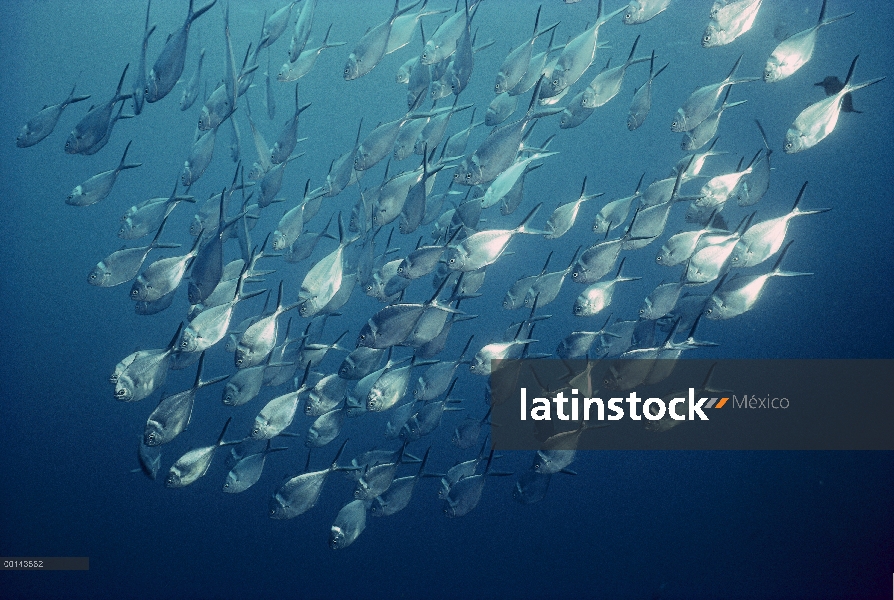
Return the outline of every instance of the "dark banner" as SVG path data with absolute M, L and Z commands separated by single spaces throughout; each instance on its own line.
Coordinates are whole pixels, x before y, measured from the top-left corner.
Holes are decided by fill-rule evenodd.
M 495 360 L 490 378 L 494 448 L 500 450 L 776 450 L 894 450 L 894 360 L 668 360 L 645 357 L 641 360 Z

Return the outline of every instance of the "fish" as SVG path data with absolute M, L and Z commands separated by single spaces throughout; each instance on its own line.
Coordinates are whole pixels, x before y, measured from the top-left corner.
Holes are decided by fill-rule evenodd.
M 792 75 L 812 58 L 820 28 L 843 19 L 852 15 L 853 12 L 825 19 L 827 0 L 823 0 L 817 24 L 812 27 L 788 37 L 783 41 L 772 51 L 764 69 L 763 76 L 764 81 L 768 83 L 780 81 Z
M 268 515 L 274 519 L 289 519 L 308 511 L 316 504 L 326 480 L 332 471 L 354 471 L 357 467 L 339 467 L 338 461 L 349 440 L 345 440 L 331 463 L 323 470 L 311 472 L 309 468 L 310 455 L 308 455 L 308 462 L 303 473 L 288 479 L 275 491 L 269 502 Z
M 247 328 L 240 338 L 235 353 L 235 365 L 239 370 L 261 364 L 267 357 L 274 347 L 278 329 L 278 317 L 282 314 L 297 307 L 297 303 L 285 306 L 283 302 L 283 285 L 281 280 L 279 287 L 277 306 L 275 310 Z
M 339 247 L 322 259 L 309 270 L 303 279 L 299 293 L 299 300 L 298 305 L 301 316 L 308 317 L 315 315 L 335 296 L 342 284 L 344 276 L 344 267 L 343 256 L 345 248 L 359 238 L 355 237 L 348 238 L 339 214 Z
M 623 22 L 628 25 L 642 24 L 650 20 L 668 8 L 670 4 L 671 0 L 631 0 L 627 7 L 623 18 Z
M 414 14 L 403 14 L 394 19 L 388 39 L 385 55 L 390 54 L 410 43 L 417 26 L 423 17 L 436 15 L 451 12 L 446 9 L 425 11 L 428 0 L 424 0 L 422 3 L 418 12 Z M 406 83 L 406 81 L 398 81 L 398 83 Z
M 181 27 L 169 36 L 162 50 L 149 73 L 144 93 L 146 102 L 153 103 L 161 100 L 171 91 L 181 76 L 184 68 L 189 32 L 192 23 L 215 5 L 217 0 L 211 2 L 197 11 L 194 11 L 193 4 L 194 0 L 189 0 L 189 7 L 186 19 Z
M 561 112 L 562 108 L 554 107 L 540 111 L 534 110 L 539 91 L 542 87 L 543 81 L 542 76 L 536 87 L 527 111 L 521 120 L 494 129 L 471 156 L 466 157 L 454 172 L 454 182 L 469 186 L 492 182 L 501 173 L 514 163 L 524 139 L 529 132 L 531 123 L 536 119 Z
M 791 277 L 812 275 L 812 273 L 784 271 L 780 269 L 780 264 L 794 240 L 790 240 L 786 245 L 773 267 L 768 273 L 751 277 L 736 277 L 730 280 L 722 280 L 708 300 L 704 314 L 709 319 L 716 320 L 732 318 L 751 310 L 761 295 L 768 280 L 773 277 Z
M 393 23 L 399 17 L 406 14 L 421 3 L 417 2 L 402 9 L 399 8 L 400 0 L 395 0 L 394 8 L 389 19 L 373 27 L 361 38 L 348 58 L 343 71 L 344 80 L 350 81 L 358 78 L 368 73 L 379 63 L 386 52 Z
M 299 10 L 289 50 L 289 60 L 294 63 L 303 51 L 310 36 L 315 9 L 317 4 L 317 0 L 308 0 L 304 2 Z
M 631 205 L 635 199 L 639 198 L 641 194 L 640 190 L 645 173 L 643 173 L 632 196 L 617 199 L 609 202 L 601 209 L 594 220 L 592 229 L 595 234 L 606 234 L 610 231 L 618 227 L 626 220 Z
M 370 514 L 375 517 L 390 516 L 402 510 L 408 505 L 417 482 L 421 477 L 434 477 L 439 475 L 425 473 L 425 468 L 431 448 L 428 448 L 424 456 L 417 473 L 412 476 L 395 479 L 387 490 L 373 500 L 370 509 Z
M 185 255 L 160 259 L 151 264 L 143 273 L 138 276 L 131 289 L 130 296 L 131 300 L 138 301 L 152 302 L 176 290 L 189 266 L 196 255 L 201 237 L 197 237 L 191 250 Z
M 86 206 L 94 204 L 107 197 L 115 183 L 119 174 L 123 170 L 141 167 L 142 163 L 125 164 L 126 156 L 132 142 L 131 140 L 126 147 L 118 166 L 114 169 L 97 174 L 75 187 L 71 194 L 66 198 L 66 204 L 74 206 Z
M 369 505 L 369 501 L 354 500 L 343 507 L 339 512 L 331 528 L 328 545 L 333 550 L 342 549 L 353 543 L 365 528 L 367 512 Z
M 283 163 L 289 159 L 296 146 L 298 138 L 297 131 L 299 117 L 302 112 L 311 106 L 311 102 L 300 106 L 299 101 L 298 84 L 295 85 L 295 111 L 293 115 L 285 124 L 285 126 L 279 137 L 270 151 L 270 160 L 273 165 Z
M 581 204 L 586 201 L 602 196 L 605 193 L 586 194 L 586 187 L 587 177 L 584 177 L 580 194 L 578 200 L 563 204 L 556 208 L 548 220 L 545 229 L 544 237 L 547 239 L 557 239 L 569 231 L 574 224 L 578 214 Z
M 507 93 L 517 85 L 525 75 L 531 62 L 533 51 L 533 46 L 538 37 L 555 29 L 558 23 L 539 31 L 539 21 L 542 5 L 538 9 L 531 38 L 511 50 L 501 65 L 495 78 L 494 93 L 499 94 Z
M 484 473 L 480 474 L 473 474 L 458 480 L 450 487 L 445 502 L 443 512 L 449 518 L 465 516 L 477 506 L 481 498 L 487 477 L 493 475 L 503 475 L 491 471 L 491 465 L 493 457 L 493 450 L 491 450 Z
M 217 129 L 217 125 L 215 127 L 206 131 L 196 140 L 191 149 L 188 158 L 184 161 L 184 165 L 181 173 L 181 183 L 186 187 L 190 187 L 202 176 L 212 160 L 216 137 Z
M 457 43 L 465 28 L 465 12 L 456 10 L 453 15 L 444 20 L 424 44 L 423 52 L 420 57 L 420 65 L 427 66 L 440 63 L 454 54 Z M 474 1 L 469 7 L 469 11 L 477 11 L 478 1 Z
M 184 111 L 191 108 L 198 96 L 199 90 L 199 85 L 202 80 L 202 70 L 205 53 L 205 48 L 201 48 L 200 54 L 196 69 L 185 86 L 182 93 L 180 101 L 180 110 Z
M 149 27 L 149 10 L 152 5 L 152 0 L 149 0 L 146 4 L 146 24 L 143 30 L 143 44 L 140 48 L 140 66 L 137 72 L 137 77 L 133 84 L 133 111 L 135 115 L 139 115 L 143 110 L 143 95 L 146 89 L 146 50 L 149 46 L 149 39 L 155 30 L 156 26 Z
M 219 376 L 203 382 L 201 378 L 203 372 L 205 352 L 200 355 L 195 381 L 192 388 L 173 395 L 164 397 L 148 418 L 144 429 L 143 442 L 146 446 L 152 447 L 168 443 L 189 426 L 197 392 L 202 388 L 224 380 L 228 376 Z
M 278 81 L 283 82 L 288 82 L 295 81 L 307 75 L 313 68 L 320 54 L 327 49 L 343 46 L 347 42 L 329 42 L 329 34 L 331 31 L 332 26 L 331 23 L 320 46 L 303 50 L 293 62 L 287 62 L 283 64 L 277 76 Z
M 491 413 L 491 407 L 480 420 L 472 417 L 468 417 L 462 422 L 455 427 L 452 435 L 451 442 L 453 445 L 461 449 L 467 449 L 476 445 L 482 429 L 485 425 L 489 424 L 489 420 Z
M 693 152 L 700 149 L 712 139 L 715 135 L 719 126 L 720 118 L 725 110 L 729 108 L 744 104 L 746 100 L 729 103 L 726 101 L 732 88 L 728 87 L 723 101 L 718 109 L 715 110 L 699 124 L 689 131 L 685 132 L 681 145 L 681 149 L 688 152 Z
M 681 293 L 684 286 L 684 282 L 673 282 L 662 284 L 655 288 L 645 300 L 639 312 L 640 319 L 651 320 L 655 320 L 660 318 L 672 311 Z
M 736 71 L 742 59 L 741 55 L 735 63 L 728 76 L 721 82 L 700 87 L 692 93 L 677 111 L 676 116 L 671 125 L 671 131 L 680 132 L 690 131 L 707 118 L 712 112 L 717 101 L 728 86 L 760 80 L 756 77 L 735 78 Z
M 511 96 L 506 92 L 502 92 L 495 97 L 487 107 L 484 124 L 489 127 L 494 127 L 505 121 L 516 109 L 518 103 L 517 96 Z
M 171 357 L 183 327 L 181 322 L 174 336 L 166 348 L 135 352 L 124 359 L 116 366 L 115 373 L 110 380 L 115 385 L 114 394 L 117 400 L 127 402 L 136 402 L 152 394 L 156 388 L 164 384 L 170 363 Z
M 654 60 L 655 54 L 653 49 L 650 59 L 650 68 L 649 77 L 646 82 L 637 88 L 634 93 L 629 109 L 629 113 L 627 119 L 627 124 L 628 130 L 632 131 L 638 128 L 642 125 L 650 111 L 651 107 L 652 97 L 651 90 L 654 79 L 664 71 L 671 63 L 667 63 L 656 72 L 654 70 Z
M 450 63 L 445 74 L 444 78 L 450 85 L 451 92 L 457 96 L 467 87 L 474 67 L 474 52 L 472 47 L 471 20 L 469 13 L 468 0 L 465 0 L 465 28 L 457 41 L 456 49 L 453 55 L 453 59 Z
M 161 453 L 158 448 L 154 448 L 144 445 L 141 440 L 139 445 L 138 456 L 141 468 L 134 471 L 135 472 L 141 471 L 148 477 L 154 481 L 160 468 Z
M 528 169 L 533 161 L 544 159 L 559 153 L 555 152 L 536 152 L 527 157 L 516 161 L 493 180 L 480 200 L 483 209 L 489 208 L 501 201 Z M 573 208 L 574 203 L 565 207 L 559 207 L 555 211 L 564 211 L 562 214 L 572 212 L 572 224 L 577 211 Z M 551 219 L 547 224 L 547 231 L 545 235 L 549 240 L 553 234 L 554 223 Z M 563 232 L 556 237 L 560 236 Z
M 165 481 L 166 487 L 173 488 L 184 487 L 193 483 L 206 474 L 217 451 L 221 446 L 234 444 L 239 442 L 223 442 L 223 438 L 232 418 L 231 416 L 226 422 L 217 441 L 214 445 L 190 450 L 175 462 L 172 466 Z
M 423 375 L 418 378 L 414 393 L 414 400 L 427 402 L 433 400 L 446 392 L 450 386 L 457 369 L 461 364 L 468 364 L 469 362 L 465 355 L 475 335 L 468 338 L 468 340 L 459 357 L 452 361 L 439 361 L 429 367 Z
M 65 144 L 64 150 L 68 154 L 86 154 L 94 147 L 108 139 L 108 134 L 111 128 L 112 112 L 116 104 L 131 97 L 130 93 L 122 94 L 121 89 L 129 66 L 129 62 L 125 67 L 119 80 L 119 84 L 113 97 L 105 103 L 92 107 L 87 115 L 83 117 L 71 132 Z M 41 122 L 48 123 L 49 119 Z
M 729 268 L 731 255 L 743 231 L 746 231 L 755 213 L 744 218 L 739 227 L 733 233 L 713 236 L 705 239 L 709 240 L 703 247 L 695 251 L 686 264 L 686 270 L 684 276 L 684 282 L 688 284 L 704 284 L 721 277 Z
M 718 8 L 706 28 L 701 40 L 702 46 L 706 48 L 722 46 L 728 44 L 751 29 L 761 4 L 763 0 L 731 0 Z
M 585 108 L 597 108 L 603 106 L 619 93 L 627 68 L 631 65 L 653 59 L 643 57 L 635 59 L 633 56 L 641 36 L 637 36 L 627 60 L 619 66 L 605 69 L 594 78 L 584 91 L 581 104 Z
M 16 139 L 16 146 L 22 148 L 34 146 L 52 133 L 63 112 L 69 105 L 89 99 L 90 95 L 74 95 L 76 84 L 66 99 L 56 105 L 46 106 L 41 110 L 24 125 L 20 129 Z
M 342 408 L 336 408 L 319 416 L 309 428 L 305 442 L 305 446 L 309 447 L 321 447 L 333 441 L 339 435 L 347 412 Z
M 239 493 L 244 491 L 254 485 L 260 479 L 268 455 L 277 452 L 287 450 L 285 447 L 271 448 L 271 440 L 267 439 L 267 444 L 264 450 L 260 452 L 248 455 L 240 459 L 232 468 L 228 474 L 223 486 L 222 491 L 226 493 Z
M 601 27 L 615 16 L 623 12 L 627 7 L 621 7 L 607 15 L 603 16 L 603 0 L 598 0 L 597 14 L 595 23 L 590 27 L 569 41 L 563 49 L 551 74 L 549 85 L 540 89 L 540 98 L 557 97 L 576 82 L 590 66 L 593 63 L 598 45 L 598 34 Z
M 318 417 L 333 410 L 345 399 L 347 390 L 347 380 L 340 377 L 336 372 L 325 376 L 310 389 L 305 399 L 304 414 L 307 416 Z
M 175 182 L 174 190 L 169 197 L 152 198 L 130 207 L 121 218 L 122 223 L 117 234 L 119 238 L 130 240 L 139 238 L 147 235 L 152 231 L 157 231 L 163 222 L 167 218 L 180 202 L 196 203 L 194 197 L 187 195 L 177 195 L 177 186 L 179 182 Z
M 542 205 L 540 202 L 516 228 L 507 230 L 486 230 L 474 233 L 457 244 L 448 246 L 445 258 L 448 266 L 451 270 L 467 272 L 479 269 L 495 262 L 505 251 L 512 237 L 516 234 L 538 234 L 542 232 L 528 228 L 528 225 Z
M 581 357 L 586 357 L 594 342 L 598 339 L 601 341 L 605 336 L 619 338 L 617 334 L 605 331 L 612 316 L 609 314 L 602 328 L 598 331 L 593 332 L 589 331 L 576 331 L 571 333 L 560 342 L 557 348 L 556 353 L 560 358 L 565 359 Z
M 541 307 L 553 301 L 558 295 L 566 277 L 573 269 L 576 264 L 577 256 L 581 249 L 580 245 L 575 252 L 567 268 L 559 271 L 548 273 L 542 273 L 536 278 L 527 291 L 525 295 L 524 302 L 525 307 L 532 308 L 536 305 Z
M 262 39 L 266 41 L 258 43 L 259 50 L 271 46 L 285 32 L 290 20 L 292 10 L 299 0 L 290 0 L 286 5 L 274 11 L 272 15 L 265 20 L 262 32 Z
M 783 245 L 789 222 L 795 217 L 826 212 L 832 209 L 827 208 L 803 211 L 798 208 L 807 186 L 807 181 L 802 186 L 791 211 L 785 215 L 754 224 L 746 230 L 738 240 L 730 255 L 730 267 L 750 267 L 759 264 L 777 252 Z
M 843 87 L 837 93 L 809 106 L 800 113 L 786 133 L 783 149 L 785 153 L 792 154 L 811 148 L 827 137 L 834 130 L 842 109 L 843 97 L 849 93 L 875 84 L 885 79 L 885 76 L 857 84 L 850 83 L 854 72 L 859 55 L 853 59 Z
M 272 399 L 264 406 L 256 417 L 250 433 L 251 437 L 255 439 L 271 439 L 280 434 L 291 425 L 297 411 L 299 396 L 304 390 L 304 384 L 298 389 L 276 397 Z
M 338 370 L 339 377 L 348 380 L 357 380 L 361 379 L 370 373 L 376 370 L 381 360 L 385 353 L 385 349 L 376 348 L 364 346 L 359 346 L 353 350 L 349 354 L 342 362 Z
M 625 259 L 619 265 L 617 273 L 614 279 L 603 282 L 597 282 L 589 286 L 578 296 L 573 306 L 572 312 L 575 316 L 584 317 L 596 315 L 610 305 L 613 298 L 614 289 L 618 283 L 629 281 L 635 281 L 641 279 L 641 277 L 625 277 L 621 275 Z

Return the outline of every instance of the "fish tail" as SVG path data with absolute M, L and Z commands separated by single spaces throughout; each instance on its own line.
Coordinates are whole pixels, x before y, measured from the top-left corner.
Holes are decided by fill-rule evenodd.
M 188 17 L 187 18 L 187 23 L 191 23 L 212 8 L 216 4 L 217 0 L 214 0 L 207 5 L 201 8 L 197 11 L 194 11 L 193 8 L 194 0 L 190 0 Z
M 129 149 L 132 143 L 132 140 L 128 142 L 128 143 L 122 156 L 121 160 L 117 169 L 117 171 L 138 167 L 142 165 L 142 163 L 125 164 L 126 157 Z

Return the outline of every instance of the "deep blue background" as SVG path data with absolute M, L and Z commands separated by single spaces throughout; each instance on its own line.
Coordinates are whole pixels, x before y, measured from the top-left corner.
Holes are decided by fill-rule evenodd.
M 119 122 L 106 149 L 91 157 L 64 155 L 63 141 L 91 103 L 109 97 L 126 62 L 136 69 L 145 3 L 93 1 L 0 3 L 0 130 L 2 285 L 0 556 L 90 556 L 90 572 L 0 574 L 0 597 L 238 597 L 279 594 L 314 597 L 476 597 L 787 598 L 886 597 L 894 564 L 894 458 L 890 452 L 605 452 L 580 454 L 573 466 L 578 477 L 556 476 L 544 502 L 527 507 L 511 501 L 512 477 L 491 480 L 476 511 L 459 520 L 444 519 L 432 480 L 421 481 L 411 506 L 393 517 L 372 521 L 351 548 L 334 553 L 326 547 L 328 527 L 351 493 L 352 483 L 335 474 L 314 510 L 286 523 L 266 518 L 267 498 L 283 475 L 297 473 L 305 461 L 303 447 L 271 456 L 260 484 L 236 497 L 219 493 L 226 471 L 220 456 L 206 478 L 183 490 L 171 490 L 136 473 L 136 442 L 158 395 L 136 404 L 115 403 L 106 378 L 116 362 L 136 349 L 164 346 L 185 312 L 185 292 L 167 312 L 151 317 L 135 316 L 125 288 L 95 289 L 85 283 L 92 265 L 122 245 L 115 235 L 119 216 L 136 201 L 168 194 L 189 149 L 201 105 L 179 112 L 180 86 L 137 118 Z M 780 152 L 784 131 L 802 109 L 823 96 L 812 84 L 831 73 L 843 78 L 854 55 L 861 54 L 856 81 L 891 75 L 893 11 L 889 3 L 830 0 L 830 15 L 856 10 L 856 15 L 822 30 L 813 60 L 792 77 L 777 84 L 752 83 L 735 87 L 730 99 L 749 101 L 723 115 L 718 146 L 729 155 L 709 160 L 706 173 L 726 172 L 761 147 L 753 118 L 761 119 L 774 149 L 771 189 L 757 207 L 759 220 L 787 213 L 803 181 L 810 182 L 801 208 L 832 207 L 832 212 L 793 220 L 785 269 L 814 272 L 812 277 L 772 280 L 756 309 L 731 321 L 703 323 L 699 336 L 722 344 L 698 357 L 802 358 L 894 358 L 892 298 L 892 81 L 854 93 L 855 114 L 843 114 L 834 133 L 814 149 L 789 157 Z M 539 271 L 545 253 L 555 249 L 554 268 L 566 265 L 578 244 L 593 244 L 589 226 L 603 201 L 631 194 L 639 178 L 663 178 L 682 154 L 668 123 L 693 88 L 722 79 L 742 52 L 741 75 L 760 74 L 779 25 L 796 32 L 815 23 L 819 2 L 766 0 L 753 30 L 729 46 L 706 50 L 698 45 L 710 2 L 676 0 L 665 14 L 638 28 L 625 27 L 619 17 L 602 28 L 599 39 L 610 43 L 571 93 L 585 85 L 610 55 L 617 65 L 640 33 L 639 54 L 656 48 L 658 65 L 672 65 L 654 83 L 653 112 L 639 131 L 626 131 L 628 100 L 648 68 L 632 66 L 620 95 L 577 129 L 559 132 L 550 149 L 560 151 L 527 179 L 525 204 L 510 218 L 486 213 L 488 227 L 514 226 L 537 201 L 545 204 L 535 223 L 542 224 L 556 205 L 575 199 L 586 174 L 589 192 L 604 191 L 606 196 L 583 206 L 576 229 L 558 241 L 519 238 L 488 274 L 482 297 L 462 305 L 479 319 L 455 327 L 445 357 L 456 357 L 472 332 L 478 348 L 522 316 L 499 307 L 504 292 L 518 277 Z M 282 212 L 300 197 L 306 179 L 321 185 L 331 160 L 351 147 L 360 116 L 365 130 L 403 114 L 405 89 L 392 80 L 398 67 L 421 48 L 418 37 L 359 80 L 346 83 L 340 75 L 345 58 L 367 27 L 386 18 L 392 3 L 319 0 L 311 46 L 333 22 L 331 40 L 349 44 L 323 53 L 312 73 L 300 81 L 301 101 L 314 103 L 301 117 L 304 156 L 287 170 L 282 203 L 266 209 L 256 237 L 273 230 Z M 477 55 L 472 82 L 462 98 L 484 112 L 502 58 L 530 33 L 537 2 L 485 0 L 473 24 L 497 44 Z M 228 415 L 238 436 L 274 391 L 235 411 L 220 405 L 217 385 L 200 393 L 190 430 L 163 450 L 163 470 L 187 449 L 212 442 Z M 653 287 L 680 275 L 653 263 L 658 242 L 628 255 L 625 272 L 644 278 L 618 287 L 611 313 L 630 320 Z M 216 7 L 193 27 L 184 77 L 191 77 L 201 45 L 208 48 L 204 72 L 212 89 L 223 74 L 222 7 Z M 74 82 L 93 99 L 67 109 L 53 135 L 31 149 L 15 148 L 16 130 L 43 106 L 62 100 Z M 597 328 L 605 317 L 575 319 L 569 309 L 579 289 L 568 283 L 537 329 L 536 351 L 549 353 L 570 330 Z M 144 166 L 123 173 L 108 199 L 89 208 L 68 207 L 63 200 L 76 184 L 117 164 L 124 146 L 133 139 L 129 159 Z M 292 107 L 293 84 L 278 84 L 276 121 L 263 114 L 265 51 L 251 97 L 257 121 L 271 144 Z M 277 2 L 234 2 L 231 9 L 235 51 L 239 58 Z M 544 0 L 541 23 L 560 21 L 557 44 L 595 20 L 595 0 L 572 5 Z M 230 126 L 223 126 L 212 165 L 192 191 L 200 202 L 229 183 L 233 167 L 226 153 Z M 379 303 L 356 292 L 343 317 L 329 321 L 324 338 L 351 340 Z M 151 21 L 159 23 L 146 60 L 151 67 L 166 35 L 183 21 L 186 0 L 154 0 Z M 448 415 L 444 429 L 412 448 L 420 455 L 431 442 L 433 468 L 443 469 L 469 456 L 448 444 L 455 415 Z M 368 417 L 346 424 L 350 457 L 381 442 L 382 418 Z M 483 415 L 482 379 L 464 372 L 456 389 L 470 415 Z M 187 245 L 192 208 L 184 204 L 170 218 L 164 239 Z M 329 213 L 348 212 L 359 195 L 355 186 L 327 202 L 309 228 L 320 229 Z M 266 287 L 283 278 L 292 298 L 310 264 L 278 264 Z M 217 347 L 208 353 L 207 377 L 232 371 L 232 357 Z M 195 377 L 192 368 L 169 374 L 168 393 L 186 389 Z M 527 468 L 530 455 L 509 453 L 499 461 L 502 471 Z M 277 72 L 287 52 L 290 29 L 272 48 L 272 71 Z M 536 125 L 534 143 L 558 130 L 556 117 Z M 255 160 L 246 120 L 239 117 L 246 162 Z M 385 169 L 381 164 L 363 177 L 361 187 L 377 186 Z M 314 454 L 313 466 L 326 464 L 336 449 L 332 445 Z M 428 297 L 427 279 L 410 287 L 411 298 Z M 667 234 L 683 228 L 682 208 L 670 218 Z M 259 302 L 240 307 L 239 319 L 261 310 Z M 467 112 L 457 115 L 449 134 L 468 124 Z M 481 126 L 469 143 L 470 152 L 487 133 Z M 418 237 L 408 236 L 397 243 L 407 252 Z M 734 225 L 746 212 L 739 208 L 727 216 Z M 331 356 L 322 367 L 335 368 L 342 356 Z M 438 17 L 428 17 L 425 31 L 434 32 Z M 334 246 L 329 242 L 313 255 L 317 260 Z M 391 168 L 414 168 L 416 157 Z

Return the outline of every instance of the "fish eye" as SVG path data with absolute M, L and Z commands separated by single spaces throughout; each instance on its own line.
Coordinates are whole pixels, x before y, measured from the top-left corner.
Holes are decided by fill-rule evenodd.
M 710 35 L 705 35 L 703 38 L 703 42 L 707 42 L 706 43 L 710 41 L 711 37 Z
M 662 256 L 660 255 L 659 254 L 656 258 L 656 262 L 660 263 L 662 260 Z
M 626 12 L 625 17 L 623 18 L 628 19 L 632 18 L 632 14 L 631 12 Z

